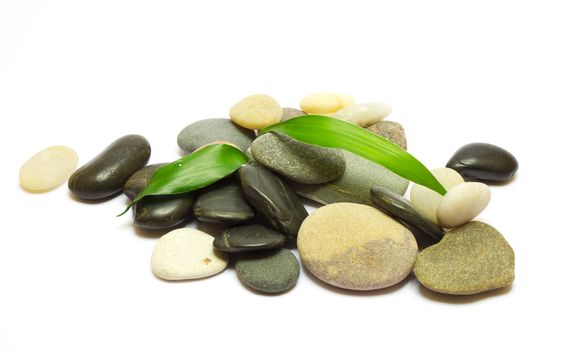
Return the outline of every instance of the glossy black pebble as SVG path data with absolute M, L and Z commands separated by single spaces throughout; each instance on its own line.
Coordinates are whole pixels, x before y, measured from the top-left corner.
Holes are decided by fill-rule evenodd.
M 205 190 L 198 197 L 193 208 L 193 213 L 196 218 L 201 221 L 211 223 L 234 224 L 246 223 L 254 217 L 254 212 L 244 197 L 242 189 L 238 179 L 230 179 L 211 186 Z
M 121 192 L 125 183 L 131 175 L 143 167 L 147 162 L 150 156 L 151 150 L 149 143 L 145 138 L 139 135 L 128 135 L 120 138 L 111 144 L 102 152 L 86 164 L 73 173 L 69 179 L 68 186 L 71 192 L 76 196 L 82 199 L 91 200 L 96 200 L 110 197 Z
M 278 232 L 258 224 L 253 224 L 242 226 L 229 228 L 224 230 L 214 238 L 213 245 L 216 250 L 231 253 L 246 251 L 264 250 L 282 247 L 285 241 L 285 236 Z
M 126 182 L 123 189 L 124 193 L 128 198 L 132 200 L 136 198 L 141 191 L 146 187 L 150 179 L 155 171 L 162 166 L 169 164 L 167 163 L 162 163 L 156 164 L 149 165 L 141 169 L 133 174 Z
M 516 158 L 508 151 L 500 147 L 491 144 L 483 143 L 470 143 L 458 149 L 448 162 L 446 166 L 455 170 L 462 175 L 463 178 L 468 181 L 497 182 L 506 181 L 512 178 L 518 170 L 518 163 Z
M 410 230 L 414 235 L 420 247 L 424 248 L 440 241 L 444 235 L 443 229 L 416 211 L 408 200 L 396 193 L 385 188 L 379 187 L 373 187 L 371 191 L 373 202 L 382 210 L 398 221 Z

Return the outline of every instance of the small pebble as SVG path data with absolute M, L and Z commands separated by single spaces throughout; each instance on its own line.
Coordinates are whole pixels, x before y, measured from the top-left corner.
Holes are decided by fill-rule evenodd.
M 215 249 L 225 252 L 232 253 L 247 251 L 265 250 L 282 247 L 285 241 L 285 236 L 278 232 L 258 224 L 249 225 L 234 227 L 226 229 L 216 236 L 216 238 L 213 243 Z
M 307 115 L 307 113 L 301 110 L 293 108 L 283 108 L 283 112 L 282 121 L 284 121 L 295 118 L 296 117 Z
M 270 96 L 258 94 L 256 95 L 248 96 L 233 106 L 230 110 L 230 118 L 238 125 L 248 129 L 261 129 L 274 124 L 279 123 L 282 119 L 283 112 L 282 109 L 276 101 Z M 240 149 L 245 149 L 248 147 L 243 147 Z
M 414 183 L 410 192 L 410 200 L 417 211 L 425 217 L 437 224 L 437 210 L 441 201 L 443 196 L 436 192 L 426 187 Z M 449 168 L 439 168 L 431 170 L 432 173 L 447 191 L 458 185 L 464 182 L 463 178 L 454 170 Z
M 362 127 L 367 127 L 380 121 L 386 117 L 391 113 L 392 109 L 390 105 L 386 103 L 366 103 L 362 104 L 359 104 L 347 106 L 332 114 L 332 117 L 344 120 Z
M 347 106 L 353 105 L 355 101 L 353 97 L 345 94 L 327 93 L 318 93 L 309 95 L 302 99 L 300 106 L 303 111 L 309 114 L 327 115 L 334 113 Z
M 193 210 L 194 216 L 199 220 L 204 222 L 224 224 L 228 225 L 244 223 L 250 221 L 254 216 L 254 212 L 244 197 L 242 189 L 238 179 L 225 179 L 203 190 L 196 200 Z
M 413 234 L 398 222 L 375 208 L 365 205 L 350 203 L 337 203 L 321 207 L 310 214 L 301 227 L 297 242 L 299 254 L 305 267 L 321 280 L 337 287 L 353 290 L 371 290 L 389 287 L 401 281 L 410 274 L 416 259 L 418 248 Z
M 167 280 L 185 280 L 202 278 L 217 274 L 222 271 L 227 267 L 228 261 L 227 256 L 220 252 L 214 250 L 213 245 L 213 237 L 201 231 L 190 228 L 180 228 L 172 231 L 166 234 L 158 240 L 154 248 L 151 260 L 151 264 L 153 273 L 160 278 Z
M 231 143 L 242 150 L 247 149 L 255 137 L 254 131 L 243 128 L 237 125 L 229 119 L 223 118 L 213 118 L 196 121 L 184 128 L 178 135 L 177 142 L 180 148 L 186 152 L 192 152 L 207 144 L 218 141 Z
M 482 183 L 472 182 L 460 184 L 448 191 L 441 201 L 437 211 L 437 221 L 442 227 L 449 228 L 457 227 L 470 221 L 479 215 L 487 206 L 491 198 L 491 193 L 488 186 Z
M 403 126 L 399 123 L 392 121 L 380 121 L 367 127 L 367 130 L 372 132 L 380 136 L 393 142 L 403 149 L 407 151 L 407 141 L 405 133 Z
M 136 172 L 125 182 L 123 190 L 124 194 L 131 200 L 135 199 L 138 195 L 148 184 L 150 179 L 153 175 L 156 170 L 163 166 L 169 163 L 161 163 L 149 165 L 141 169 Z
M 243 284 L 258 291 L 266 293 L 280 293 L 288 290 L 292 288 L 296 285 L 300 272 L 300 266 L 297 259 L 292 252 L 283 248 L 276 251 L 256 252 L 246 253 L 240 256 L 235 265 L 236 270 L 238 277 Z
M 519 166 L 516 158 L 508 151 L 500 147 L 491 144 L 483 143 L 471 143 L 460 148 L 451 158 L 446 166 L 454 169 L 458 172 L 468 181 L 492 182 L 500 182 L 509 180 L 514 176 L 517 171 Z
M 511 285 L 514 279 L 515 258 L 513 249 L 500 233 L 494 228 L 482 222 L 473 221 L 447 233 L 441 242 L 422 251 L 419 255 L 414 269 L 415 275 L 420 283 L 426 288 L 440 293 L 456 295 L 466 295 L 479 293 L 504 287 Z
M 19 179 L 21 187 L 25 190 L 31 192 L 43 192 L 51 190 L 59 186 L 66 181 L 75 170 L 78 163 L 78 156 L 74 150 L 64 146 L 51 146 L 41 151 L 30 158 L 21 166 L 19 174 Z

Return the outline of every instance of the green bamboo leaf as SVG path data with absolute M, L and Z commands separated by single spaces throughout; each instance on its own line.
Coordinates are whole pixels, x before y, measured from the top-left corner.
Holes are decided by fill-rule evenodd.
M 145 189 L 131 202 L 120 216 L 126 213 L 130 208 L 134 204 L 143 198 L 152 195 L 167 195 L 185 193 L 210 185 L 234 172 L 248 161 L 247 155 L 235 147 L 225 144 L 218 144 L 214 145 L 209 145 L 178 160 L 156 170 Z
M 394 173 L 411 181 L 429 188 L 443 195 L 447 193 L 445 189 L 426 167 L 410 154 L 392 142 L 382 137 L 353 124 L 334 118 L 316 115 L 309 115 L 291 119 L 262 129 L 259 134 L 263 134 L 271 131 L 284 133 L 302 142 L 330 148 L 340 148 L 359 155 L 385 167 Z

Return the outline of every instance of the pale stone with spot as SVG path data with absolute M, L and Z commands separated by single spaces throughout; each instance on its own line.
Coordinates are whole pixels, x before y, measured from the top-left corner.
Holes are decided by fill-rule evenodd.
M 235 104 L 230 110 L 230 117 L 235 124 L 248 129 L 260 129 L 278 123 L 282 120 L 283 111 L 279 104 L 271 96 L 260 94 L 249 96 Z
M 151 265 L 153 273 L 160 278 L 167 280 L 185 280 L 202 278 L 217 274 L 225 269 L 228 264 L 227 256 L 213 249 L 213 237 L 206 233 L 192 228 L 182 228 L 171 231 L 160 238 L 154 248 L 151 260 Z
M 442 199 L 437 211 L 437 220 L 440 226 L 447 228 L 452 228 L 460 226 L 476 218 L 487 206 L 491 198 L 491 193 L 489 187 L 483 183 L 473 182 L 468 182 L 456 186 L 449 190 L 446 195 Z
M 374 102 L 376 103 L 366 103 L 353 105 L 345 107 L 330 116 L 335 118 L 344 120 L 362 127 L 366 127 L 378 122 L 385 118 L 391 113 L 392 109 L 390 105 L 386 103 Z
M 304 97 L 300 103 L 300 106 L 303 111 L 309 114 L 328 115 L 334 113 L 347 106 L 353 105 L 355 102 L 354 98 L 350 95 L 334 93 L 316 93 Z
M 401 224 L 377 209 L 366 205 L 351 203 L 336 203 L 321 207 L 308 216 L 302 225 L 298 234 L 297 244 L 300 256 L 306 268 L 322 281 L 340 288 L 355 290 L 371 290 L 389 287 L 403 280 L 411 272 L 417 256 L 418 248 L 413 234 Z
M 410 192 L 410 199 L 413 205 L 418 212 L 435 223 L 437 223 L 437 210 L 441 201 L 443 196 L 436 192 L 426 187 L 414 183 Z M 464 183 L 464 181 L 460 174 L 454 170 L 449 168 L 439 168 L 431 170 L 432 173 L 447 191 L 458 185 Z
M 24 163 L 20 169 L 19 176 L 20 184 L 23 189 L 30 192 L 43 192 L 51 190 L 64 183 L 76 169 L 78 164 L 78 156 L 74 150 L 64 146 L 51 146 L 41 151 L 33 156 Z

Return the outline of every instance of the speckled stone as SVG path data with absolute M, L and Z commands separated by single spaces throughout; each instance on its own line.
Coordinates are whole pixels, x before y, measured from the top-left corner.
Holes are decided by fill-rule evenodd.
M 403 280 L 411 271 L 416 259 L 418 248 L 412 233 L 398 222 L 375 208 L 365 205 L 350 203 L 336 203 L 318 208 L 306 219 L 300 229 L 297 242 L 299 253 L 304 266 L 318 278 L 327 283 L 341 288 L 353 290 L 371 290 L 389 287 Z
M 513 249 L 500 233 L 494 228 L 482 222 L 473 221 L 447 233 L 441 242 L 424 250 L 419 255 L 415 267 L 415 274 L 418 280 L 424 287 L 440 293 L 459 295 L 466 295 L 479 293 L 504 287 L 511 285 L 514 279 L 515 258 Z
M 291 108 L 283 108 L 282 111 L 283 109 L 282 121 L 284 121 L 295 118 L 295 117 L 307 115 L 308 114 L 299 109 Z
M 344 157 L 340 150 L 303 143 L 283 134 L 270 132 L 260 136 L 252 142 L 251 149 L 251 153 L 255 160 L 269 169 L 284 176 L 289 179 L 296 182 L 308 184 L 317 184 L 329 182 L 338 178 L 343 174 L 346 164 Z
M 245 199 L 239 180 L 235 178 L 232 178 L 215 184 L 202 191 L 195 202 L 193 210 L 194 216 L 201 221 L 211 223 L 219 223 L 228 225 L 245 223 L 251 220 L 254 216 L 254 211 Z
M 384 167 L 352 153 L 346 151 L 342 151 L 346 161 L 346 167 L 342 176 L 336 180 L 328 183 L 315 185 L 303 184 L 295 182 L 290 182 L 290 184 L 296 191 L 301 196 L 322 204 L 328 204 L 340 202 L 350 202 L 371 205 L 373 203 L 370 192 L 370 189 L 374 186 L 387 188 L 398 194 L 404 194 L 407 188 L 409 182 L 401 177 L 393 173 Z
M 187 152 L 191 152 L 209 143 L 220 141 L 224 141 L 232 143 L 242 150 L 246 150 L 249 146 L 255 137 L 253 130 L 249 130 L 239 126 L 229 119 L 221 118 L 213 118 L 196 121 L 184 128 L 178 135 L 177 142 L 180 148 Z
M 247 253 L 240 256 L 235 265 L 236 270 L 238 277 L 243 284 L 258 291 L 266 293 L 280 293 L 291 289 L 296 285 L 300 272 L 300 267 L 297 259 L 291 251 L 283 248 L 277 251 L 255 252 Z
M 285 236 L 278 232 L 258 224 L 253 224 L 244 226 L 232 227 L 224 230 L 219 234 L 216 237 L 213 244 L 215 249 L 225 252 L 232 253 L 247 251 L 265 250 L 282 247 L 285 241 Z
M 493 182 L 498 182 L 510 180 L 515 174 L 519 167 L 517 159 L 508 151 L 495 145 L 486 143 L 471 143 L 462 147 L 451 157 L 446 166 L 455 170 L 461 174 L 466 180 L 470 181 Z
M 393 142 L 402 148 L 402 149 L 407 150 L 407 141 L 405 133 L 403 126 L 399 123 L 392 121 L 380 121 L 374 124 L 373 124 L 366 128 L 367 130 L 372 132 L 380 136 Z

